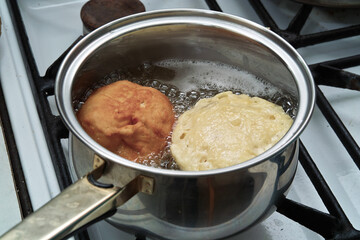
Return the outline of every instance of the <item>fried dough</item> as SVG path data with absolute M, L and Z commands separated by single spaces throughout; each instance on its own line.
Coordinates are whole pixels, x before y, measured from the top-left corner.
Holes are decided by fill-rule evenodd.
M 181 170 L 195 171 L 222 168 L 237 164 L 250 159 L 266 151 L 281 139 L 292 125 L 293 119 L 283 111 L 282 107 L 257 97 L 250 97 L 247 95 L 236 95 L 230 92 L 223 92 L 211 98 L 199 100 L 194 108 L 183 113 L 178 120 L 174 129 L 172 137 L 171 153 Z
M 129 160 L 139 162 L 151 154 L 159 154 L 166 145 L 167 138 L 171 132 L 175 118 L 172 106 L 168 98 L 156 89 L 139 85 L 126 80 L 118 81 L 94 91 L 86 101 L 77 113 L 77 118 L 84 130 L 98 143 L 109 150 Z

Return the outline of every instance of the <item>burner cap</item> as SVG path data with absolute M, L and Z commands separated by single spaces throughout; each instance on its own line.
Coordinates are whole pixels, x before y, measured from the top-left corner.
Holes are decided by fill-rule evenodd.
M 107 23 L 119 18 L 127 16 L 133 14 L 143 12 L 145 11 L 145 7 L 140 1 L 136 0 L 90 0 L 82 7 L 81 12 L 81 17 L 84 27 L 84 32 L 90 32 L 95 29 Z

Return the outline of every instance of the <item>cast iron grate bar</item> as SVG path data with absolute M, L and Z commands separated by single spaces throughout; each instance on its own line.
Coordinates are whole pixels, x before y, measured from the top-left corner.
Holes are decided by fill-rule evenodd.
M 356 54 L 358 55 L 355 55 L 347 57 L 337 59 L 324 62 L 317 64 L 310 65 L 310 68 L 313 68 L 319 65 L 324 65 L 339 68 L 337 69 L 351 68 L 349 67 L 359 66 L 360 64 L 360 54 Z
M 302 5 L 302 6 L 296 15 L 292 20 L 289 25 L 287 29 L 287 31 L 295 34 L 299 34 L 309 16 L 313 8 L 312 6 L 306 5 Z
M 0 84 L 0 124 L 2 125 L 2 129 L 6 144 L 6 146 L 12 171 L 12 174 L 14 179 L 15 187 L 18 199 L 20 205 L 21 213 L 22 218 L 24 218 L 33 212 L 32 206 L 25 179 L 21 164 L 21 163 L 17 147 L 13 133 L 11 123 L 6 106 L 5 100 L 2 87 Z
M 222 10 L 218 4 L 216 0 L 205 0 L 205 1 L 207 4 L 210 10 L 212 10 L 222 12 Z
M 360 231 L 354 229 L 351 223 L 350 223 L 342 209 L 314 162 L 302 143 L 300 142 L 299 160 L 318 193 L 324 203 L 330 214 L 326 213 L 320 211 L 285 198 L 284 201 L 279 204 L 277 211 L 280 213 L 318 233 L 326 239 L 336 239 L 340 240 L 360 239 Z
M 312 73 L 315 81 L 317 85 L 323 85 L 354 90 L 360 90 L 360 76 L 331 66 L 320 64 L 315 68 L 312 68 Z
M 356 90 L 360 91 L 360 76 L 356 74 L 343 70 L 344 68 L 348 68 L 360 65 L 360 54 L 352 56 L 338 59 L 324 62 L 315 64 L 309 66 L 311 70 L 316 83 L 319 85 L 324 85 L 331 86 Z
M 299 160 L 308 176 L 328 210 L 330 214 L 322 212 L 318 210 L 293 201 L 289 199 L 284 198 L 277 207 L 277 211 L 287 217 L 310 229 L 324 237 L 326 239 L 348 240 L 353 239 L 360 239 L 360 231 L 356 230 L 349 221 L 326 182 L 311 157 L 302 143 L 300 141 Z
M 276 33 L 282 32 L 281 31 L 276 23 L 265 8 L 261 2 L 262 1 L 256 0 L 249 0 L 250 3 L 254 9 L 261 20 L 264 24 L 264 26 L 268 27 L 273 31 Z
M 337 40 L 349 37 L 356 36 L 360 34 L 360 24 L 356 25 L 337 29 L 324 31 L 316 33 L 303 35 L 297 34 L 301 29 L 305 23 L 307 18 L 311 12 L 311 8 L 304 4 L 300 9 L 298 13 L 290 24 L 287 30 L 281 30 L 273 19 L 260 0 L 249 0 L 254 9 L 264 24 L 266 26 L 281 36 L 296 48 L 308 46 L 321 43 Z M 295 26 L 292 24 L 296 24 Z
M 353 25 L 355 26 L 351 26 L 339 29 L 330 30 L 318 33 L 304 35 L 300 35 L 298 38 L 294 39 L 290 39 L 289 41 L 294 47 L 298 48 L 307 46 L 321 43 L 328 42 L 345 38 L 350 37 L 356 36 L 360 34 L 360 25 Z
M 317 104 L 321 111 L 325 117 L 348 152 L 359 169 L 360 171 L 360 149 L 356 142 L 346 128 L 341 120 L 333 109 L 330 104 L 327 100 L 318 86 L 316 86 L 317 102 Z
M 310 66 L 315 82 L 319 85 L 324 85 L 338 87 L 360 91 L 360 76 L 340 69 L 341 68 L 346 68 L 360 65 L 360 55 L 356 55 L 354 56 L 316 64 Z M 317 103 L 319 108 L 340 140 L 359 169 L 360 169 L 360 149 L 358 145 L 351 135 L 322 92 L 320 88 L 316 85 Z
M 335 235 L 335 232 L 337 232 L 339 227 L 339 222 L 336 217 L 313 208 L 309 207 L 286 198 L 284 198 L 282 202 L 277 206 L 277 212 L 278 212 L 315 232 L 328 239 Z

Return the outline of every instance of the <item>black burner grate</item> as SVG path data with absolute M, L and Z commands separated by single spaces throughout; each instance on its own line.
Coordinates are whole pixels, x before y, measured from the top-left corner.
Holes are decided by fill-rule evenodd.
M 40 76 L 29 44 L 26 32 L 18 6 L 16 1 L 7 0 L 8 4 L 11 8 L 11 13 L 16 26 L 21 46 L 38 111 L 61 190 L 72 183 L 60 140 L 68 138 L 68 131 L 58 116 L 54 116 L 51 112 L 47 97 L 54 95 L 54 88 L 55 78 L 58 68 L 64 57 L 65 53 L 49 68 L 44 77 Z M 278 212 L 314 231 L 327 239 L 360 239 L 360 232 L 353 227 L 310 156 L 301 142 L 299 160 L 329 212 L 328 214 L 285 198 L 278 206 Z M 350 89 L 360 90 L 360 76 L 343 70 L 342 69 L 360 65 L 360 55 L 309 65 L 316 83 L 317 105 L 360 170 L 360 149 L 317 85 L 325 85 Z M 313 8 L 309 5 L 303 4 L 285 30 L 280 29 L 260 0 L 248 0 L 265 25 L 281 36 L 296 48 L 313 45 L 334 40 L 360 35 L 360 25 L 303 35 L 300 32 L 307 20 Z M 204 0 L 211 10 L 222 11 L 216 0 Z M 81 239 L 88 239 L 87 233 L 83 233 L 77 236 Z M 140 235 L 139 239 L 146 239 Z

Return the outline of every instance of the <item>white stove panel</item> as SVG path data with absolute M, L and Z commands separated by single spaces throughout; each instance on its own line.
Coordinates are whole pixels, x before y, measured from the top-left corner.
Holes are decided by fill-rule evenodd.
M 35 209 L 39 208 L 51 198 L 59 193 L 59 188 L 45 140 L 33 97 L 19 48 L 11 19 L 5 1 L 0 1 L 0 7 L 2 22 L 2 34 L 0 42 L 1 57 L 0 62 L 0 78 L 8 111 L 24 173 L 33 207 Z
M 16 191 L 11 173 L 11 168 L 8 154 L 7 153 L 6 144 L 4 138 L 3 132 L 3 128 L 1 126 L 0 133 L 0 196 L 7 196 L 0 198 L 0 215 L 0 222 L 3 224 L 0 224 L 0 236 L 8 229 L 21 220 L 21 212 L 17 198 Z

